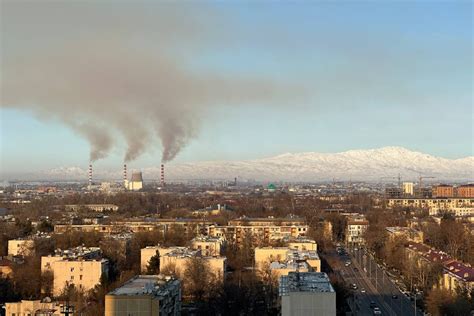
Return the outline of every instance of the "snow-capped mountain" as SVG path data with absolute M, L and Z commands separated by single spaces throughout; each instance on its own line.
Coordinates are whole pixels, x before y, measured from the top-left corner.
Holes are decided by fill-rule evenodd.
M 166 177 L 170 180 L 199 179 L 232 179 L 236 176 L 240 179 L 251 179 L 263 181 L 308 181 L 315 182 L 335 179 L 340 180 L 347 180 L 392 181 L 391 177 L 396 177 L 400 173 L 403 179 L 409 179 L 414 180 L 421 175 L 436 177 L 436 181 L 451 180 L 465 181 L 474 179 L 474 156 L 458 159 L 447 159 L 409 150 L 401 147 L 384 147 L 379 149 L 363 150 L 354 150 L 338 153 L 318 153 L 314 152 L 298 153 L 288 153 L 269 158 L 241 161 L 212 161 L 176 164 L 171 163 L 166 166 Z M 36 174 L 36 179 L 86 179 L 87 170 L 75 167 L 58 168 Z M 123 171 L 119 169 L 106 171 L 94 169 L 94 179 L 120 179 Z M 142 169 L 144 180 L 150 180 L 159 179 L 159 166 Z

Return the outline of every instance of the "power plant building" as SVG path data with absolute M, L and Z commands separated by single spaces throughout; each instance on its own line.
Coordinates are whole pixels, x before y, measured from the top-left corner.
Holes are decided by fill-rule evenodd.
M 142 189 L 143 187 L 143 182 L 142 173 L 140 172 L 133 172 L 132 175 L 131 180 L 127 183 L 128 187 L 128 190 L 133 191 L 138 191 Z

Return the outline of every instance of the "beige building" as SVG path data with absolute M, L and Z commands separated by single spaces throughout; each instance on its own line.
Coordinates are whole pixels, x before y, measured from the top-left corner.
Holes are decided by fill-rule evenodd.
M 105 316 L 149 316 L 162 315 L 177 316 L 181 314 L 181 286 L 180 281 L 169 276 L 157 275 L 140 275 L 133 278 L 120 287 L 109 293 L 105 297 Z
M 5 303 L 5 316 L 25 316 L 48 315 L 61 315 L 60 312 L 61 305 L 57 302 L 48 302 L 37 300 L 24 300 L 17 302 Z
M 280 277 L 279 292 L 281 299 L 281 316 L 306 316 L 310 315 L 327 316 L 336 316 L 336 294 L 329 280 L 327 274 L 315 272 L 290 272 L 286 275 Z
M 35 243 L 33 239 L 14 239 L 8 241 L 8 255 L 17 256 L 29 256 L 34 254 L 34 251 Z
M 348 219 L 347 223 L 346 236 L 346 243 L 349 245 L 361 245 L 365 244 L 364 234 L 367 230 L 369 223 L 365 218 L 357 217 Z
M 388 199 L 387 207 L 407 207 L 427 209 L 433 209 L 431 208 L 447 210 L 457 208 L 474 207 L 474 198 L 463 198 L 460 197 L 456 198 L 404 198 Z
M 116 205 L 112 204 L 76 204 L 72 205 L 64 205 L 67 210 L 77 211 L 81 209 L 81 208 L 85 208 L 95 212 L 116 211 L 120 208 Z
M 201 250 L 202 256 L 218 256 L 222 255 L 224 248 L 225 243 L 225 239 L 222 237 L 202 236 L 198 236 L 191 241 L 191 248 L 197 250 Z
M 159 254 L 160 257 L 163 256 L 168 253 L 177 249 L 181 248 L 183 247 L 165 247 L 161 246 L 157 245 L 159 246 L 148 246 L 144 248 L 141 249 L 141 256 L 140 260 L 141 264 L 141 271 L 142 273 L 146 273 L 149 262 L 152 257 L 158 254 Z M 160 264 L 161 266 L 161 261 Z
M 255 265 L 262 273 L 269 267 L 277 276 L 286 275 L 291 271 L 320 272 L 321 270 L 321 261 L 316 251 L 308 250 L 301 250 L 291 249 L 288 247 L 257 247 L 255 250 Z
M 421 243 L 425 242 L 423 237 L 424 235 L 422 231 L 414 229 L 407 227 L 400 227 L 396 226 L 398 227 L 386 227 L 386 230 L 388 234 L 389 240 L 393 240 L 398 237 L 404 238 L 408 241 L 412 241 L 414 242 Z
M 403 194 L 406 195 L 413 196 L 414 194 L 414 183 L 412 182 L 404 182 L 402 186 L 403 188 Z
M 182 275 L 188 263 L 190 258 L 196 257 L 201 258 L 206 261 L 210 268 L 211 272 L 222 280 L 224 280 L 224 277 L 226 269 L 226 257 L 220 256 L 202 256 L 201 251 L 199 250 L 194 250 L 184 247 L 179 247 L 174 250 L 167 253 L 160 257 L 160 270 L 167 266 L 174 266 L 177 274 Z
M 78 247 L 73 249 L 62 251 L 56 251 L 55 256 L 43 256 L 41 259 L 41 273 L 51 272 L 53 276 L 53 295 L 57 296 L 61 294 L 65 287 L 73 285 L 79 289 L 86 291 L 92 289 L 99 284 L 103 274 L 108 274 L 108 269 L 109 263 L 107 259 L 100 258 L 100 249 L 96 248 L 90 248 Z

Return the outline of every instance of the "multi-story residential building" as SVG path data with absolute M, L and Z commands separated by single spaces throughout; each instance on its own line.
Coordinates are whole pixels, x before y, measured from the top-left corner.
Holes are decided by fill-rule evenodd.
M 220 256 L 223 252 L 225 244 L 225 239 L 222 237 L 203 236 L 199 236 L 194 238 L 191 242 L 192 249 L 201 250 L 202 256 Z
M 434 186 L 432 187 L 433 197 L 438 198 L 448 198 L 453 197 L 455 196 L 454 192 L 454 187 L 451 185 L 443 184 L 439 184 L 441 185 Z
M 354 217 L 348 219 L 347 223 L 346 236 L 346 244 L 350 246 L 354 246 L 366 244 L 365 243 L 364 235 L 367 230 L 369 223 L 364 217 Z
M 82 208 L 83 208 L 96 212 L 116 211 L 120 208 L 116 205 L 112 204 L 72 204 L 70 205 L 65 205 L 66 210 L 78 211 Z
M 19 302 L 13 302 L 5 303 L 5 316 L 33 316 L 46 315 L 50 316 L 57 315 L 61 315 L 61 307 L 62 305 L 58 302 L 49 302 L 38 300 L 22 300 Z
M 293 216 L 289 216 L 284 218 L 276 218 L 272 216 L 265 218 L 250 218 L 245 216 L 237 219 L 230 220 L 228 223 L 229 226 L 302 226 L 306 224 L 306 221 L 302 218 Z
M 321 261 L 316 251 L 308 250 L 297 250 L 286 247 L 262 247 L 264 248 L 257 247 L 255 250 L 255 265 L 261 272 L 269 268 L 278 276 L 285 275 L 292 271 L 298 271 L 321 272 Z
M 282 241 L 287 243 L 288 247 L 288 248 L 298 250 L 306 250 L 317 251 L 317 243 L 313 239 L 307 238 L 303 236 L 299 236 L 297 237 L 291 237 L 283 238 L 283 240 Z
M 457 197 L 466 198 L 474 198 L 474 183 L 470 184 L 469 184 L 458 186 L 456 189 L 456 195 Z
M 465 288 L 469 291 L 474 288 L 474 269 L 468 265 L 453 259 L 447 254 L 441 251 L 432 248 L 424 244 L 420 243 L 409 242 L 405 249 L 407 254 L 408 258 L 413 258 L 417 260 L 419 264 L 440 264 L 443 268 L 442 277 L 437 285 L 438 286 L 454 293 L 457 291 L 458 287 Z
M 29 256 L 34 254 L 35 241 L 34 240 L 30 238 L 25 238 L 27 239 L 17 239 L 9 240 L 8 243 L 8 255 L 15 256 Z
M 423 198 L 405 198 L 401 199 L 388 199 L 387 207 L 408 207 L 426 209 L 437 209 L 448 210 L 458 208 L 465 208 L 474 207 L 474 198 L 429 198 L 431 199 Z
M 92 232 L 96 232 L 106 234 L 118 234 L 131 232 L 135 233 L 139 232 L 156 231 L 164 233 L 177 229 L 181 229 L 183 233 L 194 233 L 198 235 L 200 234 L 207 233 L 209 225 L 215 225 L 215 222 L 202 219 L 184 218 L 179 218 L 177 219 L 155 219 L 147 221 L 127 221 L 113 222 L 110 224 L 88 225 L 55 225 L 54 229 L 55 233 L 64 233 L 69 231 Z
M 108 274 L 109 260 L 101 258 L 100 252 L 100 248 L 91 248 L 77 247 L 77 248 L 66 250 L 57 250 L 54 255 L 46 256 L 41 257 L 41 273 L 51 272 L 53 277 L 53 295 L 57 296 L 61 294 L 65 287 L 73 285 L 79 289 L 86 291 L 92 289 L 99 284 L 102 276 Z
M 424 241 L 423 235 L 424 237 L 424 235 L 422 231 L 407 227 L 386 227 L 386 230 L 388 234 L 388 236 L 390 240 L 394 240 L 395 238 L 400 237 L 404 238 L 408 241 L 411 241 L 421 243 Z
M 288 275 L 280 276 L 279 293 L 281 300 L 281 316 L 307 315 L 336 316 L 336 293 L 329 280 L 327 274 L 318 272 L 289 272 Z
M 294 224 L 289 222 L 281 222 L 275 221 L 263 222 L 257 221 L 258 225 L 253 225 L 256 223 L 248 222 L 250 225 L 245 226 L 239 225 L 218 226 L 212 225 L 208 227 L 208 236 L 223 237 L 229 242 L 234 242 L 238 245 L 241 245 L 246 238 L 251 238 L 251 240 L 255 245 L 267 244 L 275 240 L 280 240 L 285 238 L 305 236 L 308 230 L 308 225 L 303 224 L 287 225 L 288 224 Z M 244 222 L 236 221 L 235 224 L 242 223 L 246 223 Z
M 141 271 L 145 273 L 150 260 L 154 255 L 159 254 L 160 258 L 160 270 L 168 266 L 173 266 L 178 274 L 182 274 L 190 258 L 196 257 L 201 258 L 208 264 L 212 272 L 217 276 L 223 279 L 226 269 L 226 257 L 218 255 L 214 256 L 204 256 L 200 249 L 196 250 L 185 247 L 168 247 L 152 246 L 141 249 Z
M 131 279 L 120 287 L 109 293 L 105 297 L 105 316 L 129 316 L 133 315 L 146 316 L 162 315 L 177 316 L 181 314 L 181 285 L 180 281 L 169 276 L 157 275 L 140 275 Z
M 412 182 L 405 182 L 402 184 L 403 190 L 403 194 L 406 196 L 413 196 L 415 192 L 414 191 L 414 183 Z
M 174 267 L 177 274 L 179 275 L 183 275 L 183 273 L 189 263 L 189 258 L 201 258 L 208 264 L 210 269 L 213 274 L 223 280 L 225 275 L 227 258 L 223 256 L 202 256 L 201 251 L 199 250 L 193 250 L 186 247 L 177 247 L 177 248 L 167 253 L 162 256 L 160 254 L 160 269 L 170 266 Z

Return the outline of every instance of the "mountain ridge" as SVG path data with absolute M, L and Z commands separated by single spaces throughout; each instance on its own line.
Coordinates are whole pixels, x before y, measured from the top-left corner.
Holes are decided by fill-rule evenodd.
M 285 153 L 270 157 L 250 160 L 232 161 L 209 161 L 168 164 L 165 168 L 167 179 L 173 180 L 196 179 L 232 179 L 236 177 L 243 180 L 250 179 L 260 181 L 297 181 L 310 182 L 325 181 L 334 179 L 343 180 L 379 181 L 383 178 L 401 175 L 405 179 L 415 180 L 419 175 L 433 176 L 440 180 L 459 181 L 472 180 L 474 176 L 474 156 L 454 159 L 442 158 L 416 151 L 409 150 L 403 147 L 390 146 L 374 149 L 358 149 L 335 153 L 304 152 L 300 153 Z M 74 166 L 72 167 L 59 167 L 28 175 L 37 179 L 66 180 L 85 180 L 87 176 L 87 169 Z M 94 174 L 96 179 L 121 179 L 122 169 L 110 170 L 95 170 Z M 160 166 L 141 169 L 145 180 L 159 179 Z

